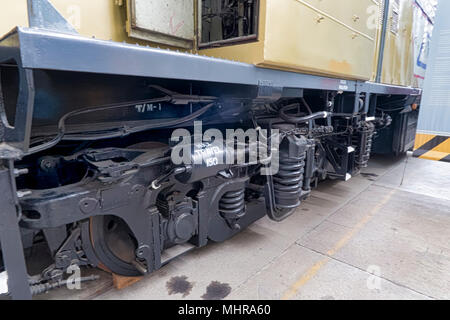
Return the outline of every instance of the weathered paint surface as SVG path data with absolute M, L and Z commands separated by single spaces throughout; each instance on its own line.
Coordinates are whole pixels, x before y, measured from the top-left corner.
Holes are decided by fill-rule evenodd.
M 265 67 L 289 70 L 353 79 L 369 80 L 372 73 L 372 62 L 370 58 L 375 54 L 376 36 L 378 21 L 379 5 L 372 0 L 350 0 L 343 3 L 338 1 L 298 0 L 261 0 L 260 5 L 259 37 L 257 42 L 211 49 L 201 50 L 202 54 L 250 63 Z
M 374 80 L 380 43 L 380 1 L 372 0 L 260 0 L 258 41 L 200 50 L 200 54 L 249 63 L 264 67 L 337 77 L 347 79 Z M 196 52 L 194 32 L 196 20 L 195 0 L 186 1 L 98 0 L 49 0 L 55 7 L 81 35 L 99 39 L 142 44 L 176 49 L 181 47 Z M 423 30 L 427 19 L 414 4 L 416 0 L 400 0 L 398 8 L 394 10 L 394 4 L 398 1 L 391 1 L 390 16 L 384 57 L 383 82 L 390 84 L 409 86 L 420 86 L 425 68 L 415 66 L 415 62 L 419 60 L 426 65 L 424 54 L 417 58 L 421 52 L 427 53 L 421 45 L 421 39 L 426 39 Z M 0 34 L 5 34 L 17 25 L 28 26 L 26 0 L 3 1 L 0 22 Z M 398 17 L 394 19 L 395 11 Z

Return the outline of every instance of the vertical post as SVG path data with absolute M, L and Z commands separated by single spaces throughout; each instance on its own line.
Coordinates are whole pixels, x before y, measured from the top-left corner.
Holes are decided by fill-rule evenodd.
M 361 85 L 358 83 L 356 86 L 355 99 L 354 104 L 354 108 L 353 113 L 356 114 L 360 112 L 361 108 L 360 100 L 361 98 Z
M 378 61 L 376 78 L 376 82 L 379 83 L 381 82 L 383 63 L 385 45 L 386 37 L 387 25 L 389 16 L 390 4 L 390 0 L 384 0 L 383 9 L 383 15 L 382 20 L 381 33 L 380 46 L 378 54 Z
M 31 299 L 31 293 L 28 281 L 28 276 L 19 226 L 18 211 L 18 203 L 13 164 L 13 160 L 1 160 L 0 165 L 0 239 L 4 263 L 8 278 L 8 287 L 11 298 L 20 300 Z
M 370 105 L 371 93 L 367 92 L 366 93 L 365 100 L 364 113 L 367 115 L 369 113 Z

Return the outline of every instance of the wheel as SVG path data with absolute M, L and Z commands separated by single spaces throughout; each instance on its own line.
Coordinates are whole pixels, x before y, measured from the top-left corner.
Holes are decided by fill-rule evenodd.
M 115 216 L 97 216 L 90 219 L 90 239 L 95 253 L 102 264 L 113 273 L 125 276 L 138 276 L 142 275 L 135 266 L 135 252 L 137 248 L 137 244 L 136 240 L 128 226 L 123 220 Z

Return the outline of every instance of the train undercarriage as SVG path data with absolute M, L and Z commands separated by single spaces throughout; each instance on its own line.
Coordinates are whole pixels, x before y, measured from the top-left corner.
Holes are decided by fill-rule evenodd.
M 278 84 L 274 81 L 260 81 L 256 84 L 245 83 L 243 73 L 233 81 L 206 81 L 209 74 L 201 81 L 191 74 L 185 78 L 169 79 L 157 74 L 131 74 L 129 69 L 106 74 L 99 65 L 97 71 L 58 69 L 45 64 L 40 67 L 27 65 L 26 56 L 18 56 L 22 40 L 39 36 L 25 30 L 17 46 L 1 57 L 2 127 L 3 131 L 1 185 L 5 195 L 3 205 L 12 205 L 8 221 L 19 220 L 20 238 L 15 240 L 2 229 L 1 241 L 6 267 L 21 257 L 12 255 L 14 241 L 25 249 L 44 241 L 54 261 L 38 274 L 26 276 L 26 283 L 33 293 L 40 293 L 65 280 L 67 269 L 76 266 L 101 267 L 119 275 L 137 276 L 151 273 L 187 251 L 215 242 L 225 241 L 266 215 L 274 221 L 281 221 L 292 215 L 319 182 L 326 179 L 348 180 L 368 164 L 377 132 L 389 128 L 397 114 L 408 111 L 421 93 L 411 89 L 391 88 L 391 93 L 380 87 L 373 91 L 361 89 L 362 83 L 332 79 L 333 85 L 321 87 Z M 211 62 L 203 58 L 179 54 L 195 63 Z M 274 78 L 279 71 L 267 70 L 266 78 Z M 247 65 L 235 64 L 243 72 L 248 72 Z M 111 44 L 111 49 L 135 47 Z M 321 77 L 308 76 L 312 80 L 324 81 Z M 214 60 L 215 66 L 229 62 Z M 148 48 L 148 53 L 161 53 Z

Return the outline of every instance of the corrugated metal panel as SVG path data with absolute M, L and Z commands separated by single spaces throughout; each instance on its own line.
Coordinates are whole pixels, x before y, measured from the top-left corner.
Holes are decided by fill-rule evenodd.
M 412 32 L 413 28 L 413 6 L 414 0 L 397 0 L 395 1 L 390 1 L 388 26 L 386 36 L 383 63 L 382 77 L 381 82 L 388 84 L 392 84 L 404 86 L 413 86 L 413 67 L 414 69 Z
M 432 40 L 428 67 L 424 87 L 424 91 L 418 129 L 422 133 L 444 135 L 450 136 L 450 18 L 450 1 L 444 0 L 439 2 L 435 26 Z
M 438 7 L 432 39 L 428 66 L 425 79 L 423 97 L 422 101 L 415 147 L 414 155 L 421 158 L 433 160 L 450 162 L 450 21 L 448 18 L 450 15 L 450 1 L 445 0 L 441 0 Z

